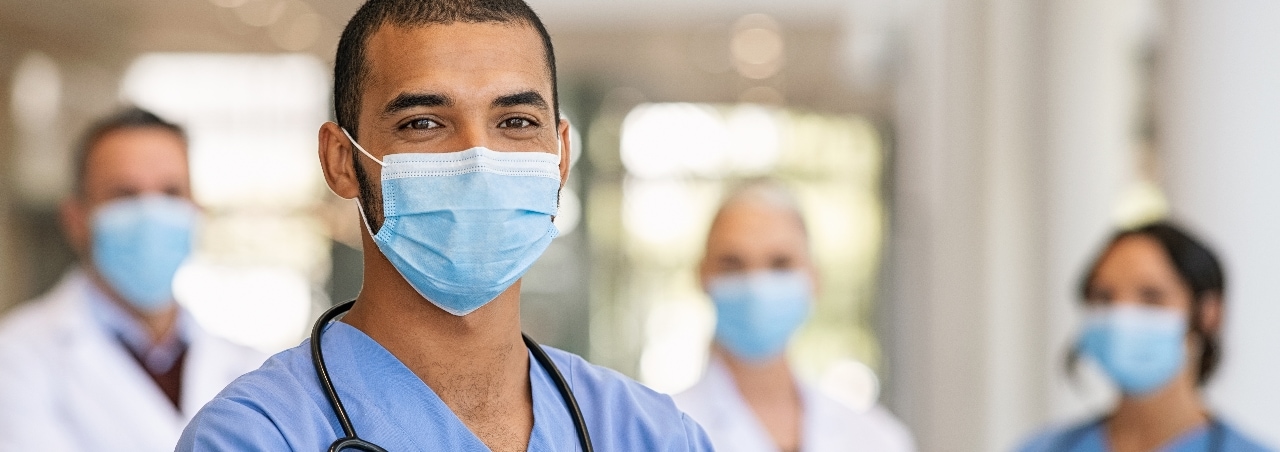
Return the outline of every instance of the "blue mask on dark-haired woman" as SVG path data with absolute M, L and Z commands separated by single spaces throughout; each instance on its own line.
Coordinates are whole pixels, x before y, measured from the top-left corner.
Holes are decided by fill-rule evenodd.
M 1187 319 L 1182 313 L 1171 309 L 1127 303 L 1121 305 L 1093 308 L 1086 314 L 1084 330 L 1079 343 L 1080 352 L 1097 362 L 1124 393 L 1130 395 L 1146 395 L 1164 387 L 1177 375 L 1185 360 L 1185 340 L 1187 329 Z

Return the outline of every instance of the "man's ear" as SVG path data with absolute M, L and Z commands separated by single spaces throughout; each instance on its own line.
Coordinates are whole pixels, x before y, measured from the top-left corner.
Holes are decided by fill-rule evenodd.
M 88 205 L 81 197 L 73 195 L 62 202 L 59 207 L 60 223 L 67 241 L 75 252 L 83 258 L 87 258 L 91 237 L 91 216 Z
M 1205 333 L 1211 335 L 1219 335 L 1221 331 L 1223 319 L 1223 296 L 1219 293 L 1208 293 L 1201 297 L 1199 308 L 1199 315 L 1200 329 Z
M 334 193 L 343 198 L 348 199 L 354 198 L 359 195 L 359 182 L 353 166 L 353 145 L 337 124 L 332 122 L 325 122 L 319 130 L 318 143 L 318 154 L 323 173 L 327 184 Z
M 568 118 L 560 118 L 557 132 L 559 136 L 560 154 L 560 165 L 561 189 L 567 182 L 570 170 L 571 155 L 570 124 Z

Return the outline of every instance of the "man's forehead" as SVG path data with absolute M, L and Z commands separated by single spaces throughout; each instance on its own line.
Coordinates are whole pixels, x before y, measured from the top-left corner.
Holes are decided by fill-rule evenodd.
M 544 48 L 539 34 L 532 26 L 518 22 L 505 23 L 495 22 L 474 23 L 456 22 L 447 24 L 431 24 L 412 26 L 383 25 L 371 36 L 366 46 L 365 64 L 369 82 L 391 84 L 428 80 L 436 76 L 455 75 L 460 72 L 488 71 L 505 72 L 550 85 L 550 77 Z
M 91 144 L 87 161 L 108 159 L 113 160 L 130 158 L 138 155 L 171 157 L 181 160 L 185 160 L 187 147 L 184 139 L 176 133 L 160 127 L 128 127 L 110 131 L 101 135 Z
M 116 129 L 103 135 L 92 145 L 87 156 L 84 176 L 87 181 L 100 180 L 111 183 L 114 179 L 151 175 L 163 176 L 172 173 L 176 175 L 187 176 L 187 154 L 185 142 L 171 131 L 155 127 Z

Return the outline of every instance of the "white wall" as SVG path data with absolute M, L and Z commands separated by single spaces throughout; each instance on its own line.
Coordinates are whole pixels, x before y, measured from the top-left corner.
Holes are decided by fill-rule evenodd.
M 1037 426 L 1095 415 L 1108 405 L 1112 392 L 1095 376 L 1074 387 L 1063 374 L 1063 354 L 1075 335 L 1078 312 L 1075 286 L 1082 270 L 1117 223 L 1117 203 L 1137 175 L 1134 148 L 1140 139 L 1141 50 L 1158 3 L 1150 0 L 989 0 L 922 0 L 902 21 L 901 63 L 897 70 L 896 154 L 892 171 L 894 224 L 889 271 L 887 343 L 890 366 L 888 401 L 916 431 L 923 451 L 1007 450 Z M 1157 148 L 1174 216 L 1204 234 L 1226 261 L 1229 283 L 1225 364 L 1209 391 L 1212 406 L 1225 417 L 1272 444 L 1280 444 L 1280 327 L 1280 168 L 1280 6 L 1265 0 L 1169 1 L 1156 72 Z
M 1126 183 L 1134 177 L 1132 158 L 1136 104 L 1137 1 L 1067 0 L 1032 2 L 1013 0 L 941 0 L 921 3 L 904 21 L 903 64 L 898 69 L 892 248 L 887 339 L 891 367 L 889 402 L 916 431 L 922 451 L 1007 451 L 1046 423 L 1088 416 L 1106 394 L 1084 388 L 1083 394 L 1068 385 L 1063 370 L 1064 350 L 1075 333 L 1076 307 L 1075 282 L 1087 261 L 1113 226 L 1112 211 Z
M 889 402 L 914 430 L 922 451 L 970 451 L 1006 449 L 1044 417 L 1043 317 L 1044 283 L 1044 155 L 1034 151 L 1042 140 L 1041 113 L 1038 6 L 1024 1 L 954 1 L 921 2 L 909 15 L 901 46 L 904 58 L 897 74 L 896 152 L 893 158 L 893 223 L 889 277 L 887 344 L 889 351 Z
M 1165 163 L 1166 185 L 1175 215 L 1205 234 L 1226 262 L 1228 285 L 1224 366 L 1211 388 L 1213 404 L 1223 415 L 1275 445 L 1280 445 L 1280 338 L 1280 238 L 1280 25 L 1280 3 L 1267 0 L 1174 1 L 1170 16 L 1168 48 L 1161 65 L 1159 141 Z

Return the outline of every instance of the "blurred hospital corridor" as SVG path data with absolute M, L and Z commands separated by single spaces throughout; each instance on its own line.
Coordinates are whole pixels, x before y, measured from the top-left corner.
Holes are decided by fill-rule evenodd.
M 1219 295 L 1221 363 L 1200 391 L 1211 414 L 1270 448 L 1280 443 L 1280 1 L 1249 0 L 527 0 L 552 36 L 560 113 L 570 123 L 570 168 L 553 221 L 559 234 L 522 278 L 520 303 L 523 331 L 536 340 L 619 372 L 661 393 L 679 394 L 720 369 L 717 307 L 704 264 L 717 214 L 736 189 L 763 180 L 786 189 L 788 212 L 798 212 L 814 275 L 807 317 L 778 342 L 796 376 L 853 412 L 891 412 L 909 432 L 917 450 L 929 452 L 1013 451 L 1044 429 L 1097 419 L 1124 397 L 1100 364 L 1086 358 L 1073 367 L 1093 297 L 1091 285 L 1115 232 L 1170 219 L 1217 253 L 1227 286 Z M 371 234 L 356 203 L 331 192 L 317 156 L 317 130 L 333 117 L 334 50 L 360 0 L 0 0 L 0 319 L 59 284 L 78 265 L 75 241 L 64 232 L 65 199 L 79 189 L 81 133 L 122 108 L 136 106 L 184 129 L 195 242 L 172 278 L 172 297 L 203 329 L 263 357 L 300 344 L 324 310 L 357 297 L 362 287 L 362 234 Z

